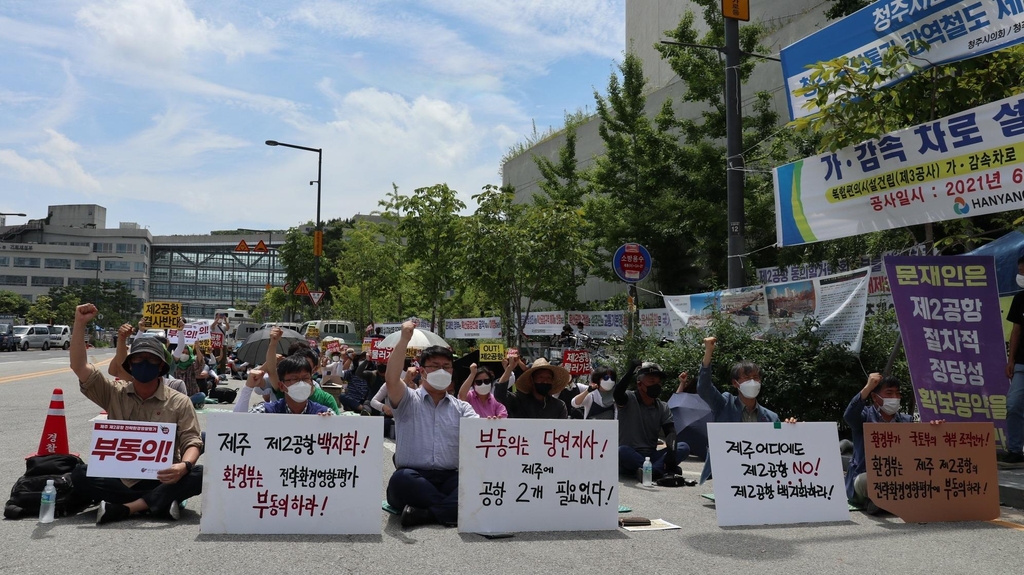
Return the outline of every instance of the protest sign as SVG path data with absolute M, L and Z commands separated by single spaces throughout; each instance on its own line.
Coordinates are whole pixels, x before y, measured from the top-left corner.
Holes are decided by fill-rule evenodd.
M 1014 96 L 931 122 L 908 128 L 871 140 L 775 168 L 776 229 L 780 246 L 789 246 L 920 224 L 1002 212 L 1024 208 L 1024 140 L 1024 97 Z
M 135 421 L 111 420 L 93 421 L 92 441 L 88 461 L 87 475 L 91 477 L 134 479 L 156 479 L 158 471 L 168 468 L 174 463 L 176 431 L 176 424 L 159 422 L 155 423 Z
M 204 533 L 267 534 L 278 533 L 325 534 L 380 534 L 380 499 L 383 453 L 383 419 L 366 417 L 327 417 L 292 415 L 210 413 L 206 421 L 207 431 L 200 530 Z
M 499 343 L 484 343 L 480 345 L 479 356 L 479 362 L 500 362 L 506 357 L 504 345 Z
M 562 365 L 573 377 L 590 374 L 592 370 L 591 365 L 591 359 L 589 351 L 584 349 L 567 349 L 563 351 Z
M 673 314 L 673 330 L 677 332 L 687 325 L 703 327 L 709 323 L 712 310 L 719 310 L 739 325 L 750 327 L 763 334 L 792 334 L 800 328 L 807 317 L 813 317 L 819 322 L 818 333 L 824 340 L 845 345 L 852 351 L 859 352 L 862 343 L 870 270 L 865 267 L 847 273 L 764 286 L 754 286 L 686 296 L 665 296 L 664 300 Z
M 610 530 L 617 528 L 618 495 L 618 428 L 616 422 L 608 421 L 506 419 L 502 420 L 464 419 L 460 423 L 458 528 L 460 532 L 489 533 L 544 531 Z
M 1001 317 L 993 258 L 989 256 L 922 256 L 918 257 L 888 257 L 884 259 L 911 378 L 922 420 L 940 419 L 963 422 L 994 422 L 997 445 L 1005 448 L 1006 410 L 1009 383 L 1005 374 L 1007 359 L 1001 324 Z
M 224 333 L 217 330 L 213 330 L 210 335 L 211 335 L 211 343 L 212 347 L 217 348 L 223 347 Z
M 514 359 L 519 358 L 519 349 L 517 348 L 509 348 L 507 351 L 506 357 L 509 359 Z
M 796 424 L 750 423 L 711 423 L 707 425 L 717 515 L 719 526 L 779 524 L 837 521 L 847 521 L 849 517 L 836 423 L 801 422 Z
M 445 328 L 444 337 L 448 339 L 493 339 L 502 337 L 501 320 L 497 317 L 490 317 L 488 318 L 480 318 L 450 319 L 445 321 Z
M 328 354 L 340 354 L 342 350 L 341 341 L 334 339 L 326 342 L 326 350 Z
M 523 333 L 528 336 L 547 335 L 557 335 L 561 333 L 563 324 L 565 326 L 565 313 L 562 311 L 550 311 L 548 312 L 531 312 L 527 315 L 526 322 Z
M 142 314 L 150 329 L 176 329 L 182 316 L 181 304 L 177 302 L 147 302 L 144 304 Z
M 867 73 L 880 66 L 885 52 L 895 46 L 906 47 L 913 57 L 914 68 L 902 68 L 895 71 L 900 74 L 889 83 L 895 83 L 918 71 L 942 64 L 975 57 L 1008 47 L 1024 40 L 1024 4 L 1019 0 L 977 0 L 970 2 L 947 0 L 879 0 L 857 12 L 830 25 L 783 49 L 780 54 L 787 92 L 791 120 L 818 112 L 817 106 L 804 107 L 818 97 L 815 91 L 797 97 L 791 92 L 802 87 L 815 85 L 808 66 L 824 61 L 840 58 L 865 57 L 871 62 L 860 67 L 861 71 Z M 924 41 L 928 46 L 909 44 L 913 41 Z
M 308 339 L 317 340 L 320 336 L 320 332 L 318 328 L 313 325 L 308 326 L 304 335 Z
M 907 522 L 991 520 L 1000 517 L 999 484 L 996 457 L 994 428 L 991 423 L 946 423 L 935 426 L 923 423 L 890 424 L 872 423 L 864 426 L 864 438 L 869 498 L 879 507 L 896 515 Z
M 368 354 L 369 361 L 376 363 L 383 363 L 387 362 L 394 348 L 381 346 L 380 343 L 382 340 L 376 339 L 372 341 Z
M 572 311 L 566 312 L 566 320 L 569 325 L 576 326 L 580 323 L 584 324 L 585 333 L 590 336 L 599 338 L 616 337 L 625 337 L 627 329 L 627 315 L 625 311 L 620 310 L 616 311 Z M 668 309 L 664 308 L 640 310 L 640 323 L 642 331 L 650 335 L 669 336 L 673 334 L 671 317 Z
M 202 322 L 187 323 L 181 331 L 185 339 L 185 343 L 191 345 L 203 340 L 211 340 L 211 334 L 210 325 Z M 179 329 L 167 329 L 167 336 L 170 341 L 175 341 L 179 333 Z

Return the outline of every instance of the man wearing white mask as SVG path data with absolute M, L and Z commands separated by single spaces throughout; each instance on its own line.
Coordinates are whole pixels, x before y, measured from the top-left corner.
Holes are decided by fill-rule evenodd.
M 870 501 L 867 494 L 866 463 L 864 449 L 864 423 L 912 422 L 911 416 L 899 413 L 901 398 L 899 381 L 894 377 L 871 373 L 864 388 L 853 397 L 844 414 L 844 419 L 851 429 L 851 438 L 854 444 L 854 451 L 850 461 L 846 479 L 846 488 L 848 500 L 855 505 L 863 505 L 869 513 L 877 513 L 877 508 Z
M 1024 345 L 1020 345 L 1022 324 L 1024 324 L 1024 290 L 1014 295 L 1006 319 L 1013 326 L 1011 331 L 1008 351 L 1009 361 L 1006 367 L 1006 375 L 1011 381 L 1007 397 L 1006 414 L 1006 443 L 1007 451 L 999 466 L 1012 468 L 1024 466 Z M 1019 287 L 1024 289 L 1024 256 L 1018 260 L 1018 272 L 1016 276 L 1016 282 Z
M 478 417 L 470 404 L 448 394 L 452 384 L 453 356 L 450 349 L 439 346 L 428 347 L 420 354 L 421 383 L 418 389 L 412 389 L 403 382 L 401 377 L 408 345 L 414 333 L 415 323 L 405 322 L 402 327 L 401 336 L 388 361 L 385 382 L 396 428 L 395 471 L 388 483 L 386 494 L 388 505 L 401 511 L 401 526 L 405 528 L 423 524 L 436 523 L 452 526 L 458 523 L 458 504 L 459 431 L 461 419 Z
M 283 398 L 259 404 L 249 410 L 250 413 L 301 414 L 313 414 L 329 416 L 334 413 L 330 408 L 308 399 L 313 392 L 312 375 L 308 361 L 303 357 L 297 355 L 287 357 L 280 361 L 276 367 L 279 381 L 286 394 Z M 248 404 L 253 389 L 261 385 L 263 380 L 263 372 L 253 369 L 250 373 L 245 387 L 236 401 L 236 411 L 243 411 Z
M 729 422 L 755 423 L 760 422 L 780 422 L 779 416 L 774 412 L 760 405 L 757 400 L 761 387 L 761 375 L 759 365 L 746 361 L 733 365 L 730 376 L 735 393 L 717 391 L 712 381 L 711 366 L 713 352 L 717 341 L 715 337 L 704 338 L 705 351 L 697 382 L 698 395 L 710 406 L 716 423 Z M 700 480 L 702 484 L 711 477 L 711 458 L 709 452 Z M 796 423 L 796 419 L 787 419 L 786 423 Z

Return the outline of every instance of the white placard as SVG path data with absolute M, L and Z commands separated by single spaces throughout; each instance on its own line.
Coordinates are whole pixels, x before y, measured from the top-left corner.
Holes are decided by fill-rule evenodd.
M 172 423 L 113 420 L 94 421 L 91 447 L 88 459 L 87 476 L 94 477 L 132 479 L 156 479 L 158 471 L 171 467 L 174 461 L 176 432 L 176 424 Z
M 185 337 L 185 343 L 189 345 L 195 344 L 198 341 L 207 340 L 211 340 L 210 324 L 198 322 L 186 324 L 182 331 Z M 167 334 L 170 341 L 175 341 L 178 333 L 178 329 L 168 329 Z
M 381 529 L 381 492 L 383 449 L 383 417 L 327 417 L 310 415 L 210 413 L 207 417 L 207 430 L 200 530 L 205 533 L 264 534 L 379 534 Z
M 613 530 L 617 528 L 618 498 L 618 427 L 615 421 L 501 419 L 463 419 L 460 425 L 459 511 L 458 528 L 460 532 L 481 533 L 497 533 L 542 531 Z
M 810 422 L 792 424 L 754 423 L 708 423 L 708 431 L 716 509 L 719 526 L 781 524 L 850 520 L 839 448 L 836 423 Z

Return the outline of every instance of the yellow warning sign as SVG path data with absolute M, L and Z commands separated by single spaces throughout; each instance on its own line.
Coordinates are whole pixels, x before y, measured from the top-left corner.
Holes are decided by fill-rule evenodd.
M 292 294 L 299 296 L 308 296 L 310 292 L 309 288 L 303 279 L 298 285 Z
M 248 252 L 251 250 L 247 244 L 244 239 L 238 243 L 234 249 L 234 252 Z
M 266 245 L 263 240 L 259 240 L 259 242 L 252 249 L 253 252 L 265 253 L 269 251 Z

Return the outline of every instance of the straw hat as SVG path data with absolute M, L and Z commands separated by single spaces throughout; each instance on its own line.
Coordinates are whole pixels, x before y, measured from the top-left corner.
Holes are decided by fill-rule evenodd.
M 563 391 L 572 379 L 572 377 L 568 371 L 560 366 L 551 365 L 548 361 L 543 358 L 539 358 L 533 362 L 531 367 L 515 380 L 515 386 L 519 392 L 532 395 L 534 386 L 532 378 L 533 373 L 542 369 L 547 370 L 553 373 L 554 378 L 551 395 L 557 395 Z

